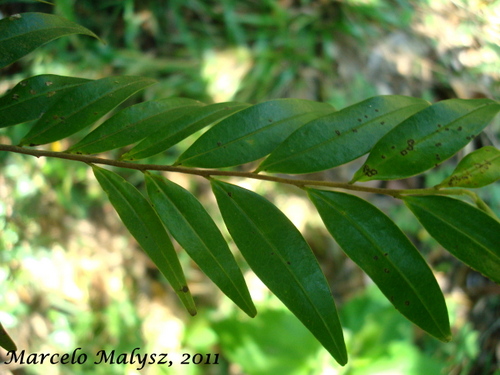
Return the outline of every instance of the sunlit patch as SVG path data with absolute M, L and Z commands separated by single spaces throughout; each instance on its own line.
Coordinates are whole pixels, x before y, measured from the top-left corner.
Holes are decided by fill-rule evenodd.
M 232 100 L 239 88 L 243 79 L 250 69 L 252 64 L 250 52 L 247 48 L 241 47 L 218 51 L 211 49 L 205 51 L 203 58 L 202 78 L 207 82 L 207 91 L 211 96 L 215 102 L 222 102 Z

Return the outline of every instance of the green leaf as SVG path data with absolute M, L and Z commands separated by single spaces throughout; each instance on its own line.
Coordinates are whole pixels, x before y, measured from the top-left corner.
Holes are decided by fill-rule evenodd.
M 125 146 L 141 140 L 151 133 L 155 133 L 157 129 L 164 127 L 177 119 L 188 111 L 193 111 L 197 106 L 201 106 L 204 104 L 196 100 L 181 98 L 169 98 L 166 99 L 147 101 L 128 107 L 117 113 L 106 121 L 80 141 L 69 149 L 68 152 L 83 154 L 91 154 L 103 152 Z
M 63 96 L 67 94 L 72 89 L 91 80 L 81 78 L 60 76 L 47 74 L 48 75 L 40 75 L 28 78 L 20 82 L 11 90 L 0 99 L 0 128 L 18 124 L 37 119 L 51 106 Z
M 380 138 L 405 119 L 429 105 L 426 100 L 402 96 L 390 95 L 374 97 L 339 111 L 309 122 L 290 135 L 283 143 L 279 145 L 259 167 L 256 171 L 262 171 L 278 173 L 311 173 L 331 168 L 349 162 L 367 153 Z
M 159 217 L 145 197 L 131 184 L 114 172 L 92 165 L 93 171 L 99 183 L 108 196 L 110 201 L 128 230 L 170 283 L 191 316 L 196 314 L 196 308 L 184 276 L 179 260 L 169 237 Z
M 0 324 L 0 347 L 4 348 L 7 351 L 15 351 L 17 350 L 17 346 L 8 334 L 1 323 Z
M 82 34 L 91 36 L 99 39 L 94 33 L 86 28 L 59 16 L 41 13 L 24 13 L 12 15 L 0 20 L 0 51 L 2 51 L 0 58 L 0 69 L 16 61 L 40 46 L 52 40 L 66 35 L 75 34 Z
M 500 223 L 484 212 L 460 200 L 442 196 L 405 196 L 403 200 L 427 231 L 446 249 L 464 263 L 497 283 L 500 283 Z
M 188 191 L 176 184 L 157 175 L 146 173 L 147 191 L 154 208 L 169 231 L 176 240 L 187 252 L 205 274 L 231 299 L 244 311 L 253 318 L 257 313 L 244 279 L 242 274 L 227 244 L 218 228 L 199 201 Z
M 156 82 L 152 79 L 132 76 L 120 76 L 118 77 L 110 77 L 88 82 L 77 87 L 62 97 L 45 113 L 21 141 L 21 145 L 35 145 L 53 142 L 67 137 L 92 124 L 133 94 L 146 87 Z
M 145 139 L 121 157 L 122 160 L 137 160 L 152 156 L 164 151 L 173 146 L 195 132 L 209 125 L 217 122 L 251 105 L 234 102 L 228 102 L 226 103 L 218 103 L 199 108 L 169 124 L 148 135 Z
M 258 104 L 238 112 L 220 122 L 204 134 L 189 148 L 179 157 L 175 164 L 185 166 L 215 168 L 239 165 L 256 160 L 270 153 L 290 134 L 300 126 L 320 116 L 325 115 L 335 110 L 329 104 L 297 99 L 277 99 Z
M 267 286 L 314 335 L 341 365 L 347 364 L 347 355 L 340 323 L 330 289 L 318 263 L 309 246 L 297 229 L 279 209 L 264 198 L 255 193 L 228 183 L 212 180 L 212 187 L 225 223 L 231 235 L 242 254 L 254 272 Z
M 437 188 L 446 187 L 460 187 L 477 188 L 488 185 L 500 179 L 500 150 L 499 150 L 492 146 L 485 146 L 465 156 L 458 165 L 451 175 L 436 186 Z
M 421 173 L 437 165 L 452 156 L 482 131 L 495 116 L 500 109 L 500 104 L 490 99 L 451 99 L 439 102 L 419 112 L 406 120 L 387 134 L 375 145 L 363 167 L 357 171 L 351 182 L 358 181 L 366 181 L 375 179 L 386 180 L 405 178 Z
M 319 213 L 328 230 L 347 255 L 362 268 L 401 314 L 430 334 L 442 341 L 449 341 L 451 336 L 447 310 L 443 295 L 428 265 L 415 247 L 390 218 L 368 202 L 355 196 L 344 193 L 307 189 L 309 196 Z

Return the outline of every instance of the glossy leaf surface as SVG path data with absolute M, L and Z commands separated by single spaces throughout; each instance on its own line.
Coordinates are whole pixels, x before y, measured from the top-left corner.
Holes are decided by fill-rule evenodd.
M 196 314 L 196 308 L 187 284 L 179 261 L 170 239 L 158 215 L 144 196 L 132 185 L 116 173 L 93 165 L 94 174 L 126 227 L 169 282 L 191 316 Z
M 65 95 L 51 107 L 39 120 L 21 141 L 21 145 L 38 145 L 53 142 L 67 137 L 92 124 L 133 94 L 146 87 L 156 82 L 152 79 L 132 76 L 121 76 L 117 77 L 110 77 L 88 82 L 77 87 Z
M 430 235 L 436 239 L 448 251 L 469 266 L 497 283 L 500 283 L 500 223 L 486 213 L 460 200 L 442 196 L 406 196 L 404 201 Z
M 251 298 L 242 274 L 226 242 L 217 226 L 201 204 L 189 191 L 174 183 L 157 175 L 146 173 L 146 181 L 148 194 L 155 210 L 171 234 L 209 278 L 219 287 L 221 291 L 234 301 L 238 306 L 250 316 L 254 317 L 257 313 Z
M 7 351 L 14 351 L 18 350 L 16 345 L 12 339 L 8 334 L 1 323 L 0 324 L 0 347 L 4 348 Z
M 456 167 L 452 174 L 436 187 L 458 187 L 477 188 L 488 185 L 500 179 L 500 150 L 499 150 L 492 146 L 485 146 L 465 156 Z
M 40 46 L 52 40 L 66 35 L 75 34 L 83 34 L 98 38 L 94 33 L 86 28 L 59 16 L 41 13 L 23 13 L 9 16 L 0 20 L 0 52 L 0 69 L 16 61 Z
M 129 145 L 133 143 L 141 140 L 150 134 L 155 133 L 157 129 L 175 121 L 187 111 L 192 111 L 196 108 L 204 104 L 195 100 L 183 98 L 167 98 L 169 99 L 153 100 L 144 102 L 130 106 L 117 113 L 110 118 L 72 147 L 68 151 L 73 153 L 90 154 L 102 152 Z
M 57 101 L 75 87 L 76 87 L 91 80 L 80 78 L 59 76 L 47 74 L 48 75 L 40 75 L 28 78 L 20 82 L 11 90 L 6 93 L 0 100 L 0 128 L 18 124 L 37 119 L 45 112 Z
M 447 310 L 443 295 L 431 270 L 419 252 L 393 221 L 373 205 L 358 197 L 343 193 L 308 189 L 308 195 L 316 207 L 327 229 L 348 256 L 363 269 L 400 313 L 430 334 L 442 341 L 449 341 L 451 336 Z
M 152 133 L 141 142 L 128 152 L 122 156 L 122 160 L 136 160 L 155 155 L 168 149 L 197 131 L 207 126 L 217 122 L 245 108 L 249 107 L 249 104 L 232 102 L 226 103 L 217 103 L 193 110 L 192 113 L 187 114 Z
M 300 126 L 316 118 L 334 111 L 329 104 L 297 99 L 278 99 L 260 103 L 238 112 L 220 122 L 204 134 L 189 148 L 181 155 L 175 164 L 187 166 L 213 168 L 234 166 L 257 160 L 273 151 L 285 138 Z
M 341 110 L 309 122 L 290 135 L 282 144 L 277 147 L 261 165 L 257 171 L 284 173 L 311 173 L 331 168 L 346 163 L 359 157 L 368 152 L 379 139 L 398 124 L 410 116 L 429 105 L 425 100 L 409 97 L 393 95 L 374 97 Z
M 457 99 L 451 99 L 442 101 L 424 109 L 406 120 L 387 134 L 375 145 L 363 167 L 354 174 L 352 181 L 387 180 L 409 177 L 425 171 L 439 164 L 452 156 L 482 131 L 500 110 L 500 103 L 489 99 L 475 99 L 471 100 Z
M 261 196 L 255 193 L 228 183 L 212 180 L 212 187 L 225 223 L 231 235 L 242 254 L 254 272 L 264 283 L 299 319 L 314 335 L 339 363 L 343 365 L 347 362 L 347 355 L 340 323 L 330 289 L 318 263 L 309 246 L 297 229 L 279 209 Z

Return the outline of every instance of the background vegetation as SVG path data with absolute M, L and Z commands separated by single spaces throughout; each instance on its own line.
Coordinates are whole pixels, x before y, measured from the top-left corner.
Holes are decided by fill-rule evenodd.
M 66 352 L 78 347 L 91 354 L 103 349 L 129 352 L 139 346 L 143 352 L 196 353 L 221 353 L 220 366 L 178 366 L 172 370 L 153 365 L 140 373 L 213 374 L 478 374 L 499 374 L 500 300 L 498 287 L 456 261 L 420 229 L 407 211 L 384 198 L 374 198 L 414 241 L 430 261 L 447 296 L 455 338 L 450 344 L 440 344 L 404 320 L 318 226 L 319 220 L 309 205 L 286 188 L 262 182 L 250 182 L 253 190 L 272 198 L 305 234 L 322 265 L 338 301 L 351 361 L 341 369 L 291 314 L 247 271 L 246 278 L 260 314 L 251 320 L 237 311 L 191 263 L 186 269 L 192 291 L 203 310 L 194 319 L 187 316 L 155 268 L 132 241 L 86 167 L 62 160 L 34 160 L 13 154 L 0 154 L 0 319 L 21 347 L 30 352 Z M 27 11 L 56 13 L 84 25 L 100 36 L 106 44 L 80 36 L 58 39 L 1 71 L 0 94 L 27 76 L 45 73 L 95 78 L 116 74 L 135 74 L 159 79 L 159 83 L 146 90 L 142 99 L 182 96 L 209 102 L 234 100 L 252 102 L 288 96 L 329 102 L 339 109 L 376 94 L 399 94 L 417 96 L 433 101 L 454 97 L 468 98 L 485 96 L 500 99 L 499 81 L 500 1 L 294 1 L 108 0 L 57 0 L 54 7 L 45 4 L 0 2 L 1 16 Z M 29 366 L 22 369 L 10 368 L 16 374 L 136 374 L 135 365 L 83 366 Z M 169 174 L 171 179 L 197 193 L 211 210 L 213 199 L 202 181 Z M 452 170 L 453 160 L 425 178 L 404 180 L 408 187 L 431 186 Z M 500 186 L 495 184 L 481 190 L 483 199 L 500 215 Z M 27 125 L 1 131 L 1 143 L 18 142 Z M 498 121 L 470 147 L 480 146 L 485 137 L 498 148 Z M 324 177 L 345 180 L 356 167 L 348 164 L 345 171 L 324 172 Z M 53 150 L 64 150 L 66 145 L 57 142 L 50 145 Z

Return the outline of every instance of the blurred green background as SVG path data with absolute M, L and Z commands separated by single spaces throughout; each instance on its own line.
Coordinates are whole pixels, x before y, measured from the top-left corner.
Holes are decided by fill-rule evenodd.
M 136 364 L 94 365 L 90 359 L 83 365 L 0 366 L 8 374 L 134 374 L 227 375 L 440 374 L 500 374 L 500 288 L 454 259 L 423 231 L 405 208 L 384 197 L 369 197 L 402 227 L 430 262 L 446 295 L 454 337 L 447 345 L 434 340 L 406 321 L 331 240 L 311 206 L 295 190 L 264 182 L 248 182 L 248 187 L 272 199 L 297 225 L 314 249 L 335 294 L 351 361 L 343 368 L 336 364 L 305 329 L 240 261 L 259 312 L 255 319 L 249 319 L 215 288 L 179 248 L 179 255 L 200 311 L 196 317 L 186 315 L 169 286 L 126 231 L 86 166 L 62 160 L 35 159 L 15 154 L 0 153 L 0 320 L 25 352 L 65 353 L 80 348 L 91 357 L 100 350 L 130 353 L 137 346 L 141 353 L 169 353 L 174 366 L 149 365 L 139 372 Z M 180 95 L 209 103 L 233 100 L 255 103 L 272 98 L 289 97 L 326 101 L 339 109 L 377 94 L 403 94 L 435 101 L 449 98 L 500 97 L 500 1 L 474 0 L 441 1 L 325 0 L 204 1 L 196 0 L 54 0 L 54 6 L 32 2 L 0 1 L 0 17 L 27 11 L 54 13 L 84 25 L 102 38 L 106 44 L 79 35 L 55 40 L 0 72 L 0 95 L 25 77 L 46 73 L 94 78 L 120 74 L 142 75 L 158 79 L 158 83 L 125 103 Z M 398 188 L 432 186 L 451 173 L 456 157 L 425 176 L 382 185 Z M 169 173 L 170 178 L 194 192 L 222 225 L 208 188 L 203 181 Z M 500 124 L 498 119 L 458 156 L 489 143 L 499 147 Z M 183 353 L 220 353 L 218 365 L 180 365 Z M 500 187 L 498 183 L 480 190 L 482 198 L 500 215 Z M 0 130 L 0 143 L 17 143 L 31 124 Z M 313 176 L 348 180 L 357 163 Z M 141 174 L 123 170 L 127 179 L 142 188 Z M 49 145 L 54 151 L 68 148 L 67 140 Z M 154 161 L 168 160 L 182 148 L 175 148 Z

